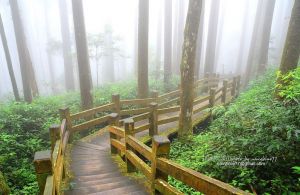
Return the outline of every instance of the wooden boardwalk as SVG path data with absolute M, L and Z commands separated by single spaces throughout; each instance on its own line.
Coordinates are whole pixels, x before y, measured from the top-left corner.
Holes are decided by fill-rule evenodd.
M 132 178 L 121 174 L 117 162 L 114 161 L 110 153 L 109 132 L 104 128 L 99 134 L 89 139 L 84 138 L 81 140 L 74 143 L 72 148 L 70 165 L 74 178 L 70 181 L 73 185 L 73 189 L 65 192 L 65 194 L 116 194 L 120 193 L 125 194 L 139 195 L 140 194 L 149 194 L 146 184 L 144 185 Z M 175 129 L 178 125 L 178 121 L 177 121 L 163 125 L 160 125 L 158 131 L 159 134 L 167 133 L 168 130 Z M 136 133 L 135 137 L 147 141 L 148 130 Z M 193 121 L 196 121 L 206 115 L 206 112 L 201 112 L 193 115 Z M 159 115 L 159 119 L 161 119 L 174 116 L 179 115 L 179 112 L 174 112 L 163 115 Z M 148 122 L 147 120 L 137 122 L 137 125 L 142 125 Z M 228 101 L 230 101 L 230 97 L 228 97 Z
M 134 194 L 149 194 L 155 190 L 166 193 L 164 190 L 176 192 L 176 189 L 167 183 L 167 178 L 156 178 L 155 174 L 158 165 L 169 175 L 203 193 L 211 192 L 211 187 L 216 193 L 220 190 L 226 194 L 238 194 L 236 189 L 229 185 L 205 176 L 181 166 L 162 157 L 158 157 L 158 142 L 170 142 L 165 136 L 169 137 L 178 132 L 180 89 L 161 95 L 154 91 L 151 98 L 139 99 L 121 100 L 119 94 L 112 95 L 112 102 L 107 104 L 77 113 L 71 114 L 68 108 L 60 109 L 61 124 L 50 126 L 51 149 L 49 158 L 35 158 L 35 166 L 38 180 L 41 184 L 46 183 L 45 187 L 39 186 L 45 195 L 62 194 Z M 239 93 L 240 83 L 240 77 L 234 77 L 231 81 L 223 80 L 224 85 L 220 86 L 220 77 L 207 77 L 195 82 L 195 97 L 193 103 L 193 126 L 205 121 L 211 116 L 211 108 L 219 104 L 225 104 L 231 101 L 231 95 L 235 96 Z M 100 125 L 105 128 L 68 145 L 69 138 L 73 133 L 96 127 Z M 185 177 L 180 177 L 169 170 L 167 167 L 177 168 Z M 191 183 L 186 175 L 197 178 L 197 183 Z M 151 142 L 156 143 L 151 148 L 144 144 Z M 120 120 L 119 117 L 123 118 L 131 116 L 131 120 Z M 140 174 L 131 170 L 139 167 Z M 138 156 L 138 152 L 147 159 L 146 160 Z M 120 127 L 110 126 L 108 131 L 109 123 Z M 45 182 L 44 174 L 48 174 Z

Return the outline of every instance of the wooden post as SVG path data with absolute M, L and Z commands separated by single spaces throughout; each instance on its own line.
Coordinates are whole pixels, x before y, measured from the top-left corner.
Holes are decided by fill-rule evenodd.
M 49 129 L 50 138 L 51 146 L 51 156 L 52 158 L 52 154 L 57 140 L 60 139 L 60 125 L 56 124 L 52 125 L 51 126 Z
M 118 114 L 116 113 L 112 113 L 108 116 L 110 117 L 109 122 L 110 125 L 113 126 L 118 126 L 119 123 L 118 118 Z M 116 148 L 111 144 L 110 143 L 111 149 L 111 154 L 118 154 L 118 149 Z M 110 134 L 110 139 L 118 139 L 118 138 L 115 134 L 111 133 Z
M 204 92 L 208 92 L 209 86 L 208 87 L 209 83 L 209 73 L 205 73 L 204 78 L 205 79 L 204 84 Z
M 165 181 L 168 181 L 168 175 L 164 173 L 157 168 L 157 158 L 167 158 L 169 157 L 170 147 L 170 141 L 167 137 L 163 136 L 155 135 L 152 139 L 152 146 L 153 158 L 151 164 L 151 170 L 152 174 L 151 183 L 152 192 L 153 194 L 157 194 L 159 192 L 156 192 L 155 187 L 155 180 L 157 179 L 161 179 Z
M 156 103 L 158 103 L 158 99 L 159 93 L 157 90 L 153 90 L 151 93 L 151 97 L 154 98 Z
M 52 174 L 51 153 L 50 155 L 51 151 L 50 150 L 47 150 L 43 151 L 39 151 L 35 153 L 34 158 L 34 162 L 35 170 L 37 178 L 40 194 L 43 194 L 47 178 L 47 176 Z
M 228 85 L 228 80 L 223 80 L 223 84 L 222 95 L 222 103 L 225 104 L 226 102 L 227 91 Z
M 117 114 L 117 118 L 116 119 L 117 123 L 116 126 L 119 126 L 119 122 L 118 122 L 120 119 L 120 112 L 121 108 L 120 103 L 120 95 L 118 94 L 113 94 L 112 97 L 112 103 L 114 103 L 114 107 L 112 111 L 112 112 Z
M 236 83 L 236 96 L 238 96 L 240 92 L 241 78 L 240 74 L 239 76 L 238 74 L 236 81 L 237 85 Z
M 234 99 L 236 93 L 236 89 L 237 83 L 236 84 L 237 80 L 237 77 L 233 77 L 233 81 L 232 86 L 231 95 Z
M 210 91 L 210 95 L 209 104 L 211 108 L 213 108 L 215 104 L 215 100 L 216 90 L 215 88 L 211 88 Z
M 66 119 L 66 126 L 67 128 L 65 129 L 70 131 L 72 128 L 72 123 L 70 115 L 70 111 L 68 107 L 64 108 L 59 109 L 60 116 L 61 120 Z
M 130 135 L 134 136 L 134 122 L 132 118 L 127 118 L 129 119 L 125 119 L 124 123 L 125 127 L 125 141 L 126 151 L 129 150 L 134 151 L 128 143 L 127 145 L 126 139 L 127 139 L 126 137 Z M 136 170 L 135 166 L 131 163 L 129 159 L 126 157 L 127 172 L 129 173 L 133 172 L 137 171 Z M 125 153 L 126 155 L 126 152 Z
M 157 135 L 158 133 L 158 115 L 157 111 L 158 107 L 158 104 L 154 102 L 152 102 L 151 104 L 150 102 L 151 113 L 150 111 L 149 124 L 150 124 L 149 131 L 149 135 L 152 136 Z

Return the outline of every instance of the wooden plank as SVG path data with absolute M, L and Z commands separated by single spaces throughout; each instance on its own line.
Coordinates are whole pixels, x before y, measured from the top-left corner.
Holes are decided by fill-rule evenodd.
M 110 139 L 111 144 L 116 148 L 122 152 L 124 153 L 125 151 L 125 144 L 120 141 L 116 139 Z
M 175 103 L 180 100 L 180 97 L 179 97 L 172 99 L 166 102 L 159 104 L 158 108 L 162 108 L 168 105 Z
M 63 119 L 61 123 L 60 130 L 60 136 L 63 137 L 64 137 L 67 125 L 66 119 Z
M 144 108 L 132 109 L 125 110 L 121 110 L 120 113 L 121 116 L 128 115 L 132 115 L 141 114 L 146 112 L 150 112 L 151 109 L 148 107 Z
M 134 128 L 134 133 L 138 133 L 142 131 L 146 130 L 150 128 L 150 124 L 148 123 L 145 124 Z
M 134 116 L 131 118 L 135 121 L 134 122 L 142 121 L 140 120 L 148 119 L 150 116 L 150 112 L 146 112 L 146 113 L 135 116 Z
M 122 105 L 147 105 L 152 102 L 156 101 L 156 99 L 154 98 L 147 98 L 145 99 L 135 99 L 125 100 L 121 100 L 120 103 Z
M 183 195 L 185 194 L 181 192 L 174 187 L 172 186 L 167 182 L 161 179 L 156 179 L 155 182 L 155 189 L 159 191 L 161 194 L 172 195 Z
M 157 168 L 163 172 L 167 173 L 169 175 L 195 189 L 200 192 L 207 194 L 230 195 L 234 194 L 238 195 L 246 195 L 251 194 L 233 187 L 233 186 L 230 185 L 220 181 L 212 178 L 193 170 L 180 165 L 167 159 L 163 158 L 158 158 L 157 161 Z
M 223 87 L 220 87 L 220 88 L 216 90 L 216 94 L 217 94 L 223 90 Z
M 208 95 L 203 97 L 197 98 L 198 99 L 194 100 L 193 105 L 201 104 L 202 103 L 209 100 L 210 99 L 210 95 Z
M 180 106 L 174 106 L 169 108 L 165 108 L 159 109 L 157 110 L 158 114 L 164 114 L 168 113 L 177 112 L 180 110 Z
M 109 132 L 114 134 L 122 138 L 126 137 L 125 136 L 125 130 L 119 127 L 113 126 L 109 126 L 108 128 Z
M 91 120 L 75 126 L 73 126 L 71 131 L 72 133 L 78 131 L 83 130 L 88 128 L 93 127 L 102 123 L 107 122 L 111 118 L 109 117 L 111 116 L 107 115 L 105 116 Z
M 71 120 L 76 120 L 86 117 L 94 115 L 100 112 L 107 111 L 113 108 L 115 104 L 111 103 L 109 104 L 108 104 L 94 108 L 87 110 L 74 114 L 70 116 L 71 118 Z
M 193 109 L 193 114 L 195 114 L 206 109 L 210 107 L 209 102 L 207 104 L 195 109 L 194 111 Z
M 179 116 L 176 116 L 167 118 L 159 120 L 158 121 L 158 125 L 166 124 L 171 122 L 178 121 L 179 121 Z
M 198 86 L 200 84 L 205 82 L 206 81 L 208 80 L 206 79 L 201 79 L 197 81 L 196 80 L 195 85 Z
M 70 134 L 70 131 L 66 131 L 66 132 L 63 138 L 62 139 L 62 153 L 65 154 L 65 149 L 68 143 L 69 138 Z
M 146 145 L 145 144 L 134 137 L 132 136 L 127 136 L 126 139 L 126 143 L 132 147 L 136 151 L 142 155 L 147 159 L 151 161 L 152 159 L 152 149 Z
M 221 99 L 223 94 L 221 93 L 219 93 L 215 98 L 215 102 L 216 102 Z
M 43 195 L 52 195 L 53 193 L 53 177 L 54 176 L 50 175 L 48 176 L 47 177 L 46 182 L 44 190 Z
M 145 175 L 147 179 L 151 179 L 152 174 L 151 173 L 151 168 L 133 152 L 129 150 L 128 151 L 127 149 L 125 154 L 127 159 L 138 169 Z
M 62 141 L 58 140 L 57 139 L 55 146 L 51 157 L 52 167 L 55 167 L 56 165 L 58 156 L 60 151 L 59 152 L 60 146 L 60 142 Z
M 171 92 L 158 96 L 159 101 L 160 100 L 171 97 L 177 95 L 181 94 L 180 93 L 180 90 L 176 90 Z

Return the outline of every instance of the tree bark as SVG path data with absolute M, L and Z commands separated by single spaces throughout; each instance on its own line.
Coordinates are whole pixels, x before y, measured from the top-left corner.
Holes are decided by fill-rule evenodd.
M 244 11 L 245 13 L 245 17 L 244 15 L 241 31 L 241 35 L 239 41 L 240 45 L 239 46 L 235 70 L 235 74 L 241 74 L 243 65 L 243 61 L 246 47 L 247 32 L 248 31 L 247 26 L 248 26 L 249 10 L 249 0 L 246 3 Z
M 260 50 L 261 50 L 260 55 L 258 60 L 258 64 L 257 75 L 258 75 L 262 73 L 266 70 L 268 63 L 269 44 L 270 40 L 272 23 L 273 19 L 273 15 L 275 6 L 275 0 L 268 0 L 267 2 L 266 9 L 263 22 L 262 32 L 262 40 Z
M 71 91 L 75 90 L 75 89 L 74 68 L 72 62 L 71 46 L 70 35 L 67 6 L 66 1 L 67 0 L 59 0 L 60 23 L 61 27 L 62 42 L 63 52 L 64 66 L 65 82 L 65 86 L 67 91 Z
M 167 91 L 169 89 L 171 74 L 172 76 L 172 0 L 165 0 L 164 13 L 165 13 L 164 22 L 164 86 Z
M 111 26 L 107 26 L 105 30 L 104 38 L 105 42 L 105 50 L 106 48 L 105 56 L 106 64 L 105 62 L 106 76 L 105 74 L 106 79 L 104 79 L 108 82 L 114 82 L 115 80 L 115 74 L 114 51 L 114 46 L 113 39 L 112 30 Z
M 179 132 L 179 137 L 181 137 L 192 134 L 192 121 L 193 109 L 194 87 L 194 76 L 195 60 L 197 43 L 197 39 L 200 19 L 201 14 L 202 2 L 201 0 L 190 0 L 189 3 L 188 11 L 185 28 L 184 37 L 184 42 L 182 55 L 181 66 L 181 99 L 180 103 L 181 109 L 180 109 Z
M 162 10 L 160 6 L 159 10 L 158 19 L 157 33 L 156 48 L 156 61 L 155 74 L 155 78 L 158 79 L 160 78 L 161 62 L 161 50 L 162 42 L 161 44 L 162 32 L 162 22 L 161 18 L 162 14 Z
M 260 42 L 261 41 L 259 36 L 261 31 L 261 22 L 264 10 L 264 0 L 262 2 L 258 2 L 257 7 L 253 29 L 251 37 L 251 39 L 248 56 L 247 60 L 245 76 L 244 85 L 246 85 L 250 82 L 249 81 L 253 74 L 254 65 L 255 63 L 255 59 L 257 56 L 258 50 L 261 48 L 258 48 L 258 42 Z
M 4 27 L 3 23 L 2 18 L 0 13 L 0 30 L 1 38 L 5 54 L 7 65 L 11 81 L 14 95 L 16 101 L 20 101 L 20 98 L 18 89 L 17 85 L 13 68 L 11 58 L 9 51 L 9 50 L 5 33 L 4 28 Z
M 294 70 L 297 66 L 299 61 L 300 49 L 300 1 L 296 0 L 293 7 L 292 12 L 291 19 L 290 19 L 288 31 L 283 53 L 281 61 L 280 68 L 279 68 L 282 74 L 285 74 L 292 70 Z
M 148 82 L 148 40 L 149 10 L 149 0 L 139 0 L 139 7 L 138 28 L 138 97 L 140 98 L 144 98 L 148 97 L 148 87 L 149 89 Z
M 92 88 L 91 78 L 91 74 L 89 61 L 89 57 L 88 53 L 86 35 L 84 17 L 83 9 L 82 0 L 72 0 L 73 17 L 75 34 L 76 46 L 77 53 L 78 67 L 80 85 L 81 99 L 81 105 L 83 110 L 91 108 L 93 104 L 93 100 L 91 92 Z
M 213 73 L 215 68 L 215 60 L 216 48 L 217 40 L 218 24 L 219 16 L 220 0 L 214 0 L 216 1 L 212 1 L 211 9 L 210 13 L 209 24 L 208 34 L 206 52 L 205 65 L 204 69 L 204 73 Z
M 32 97 L 30 81 L 30 75 L 29 70 L 30 68 L 28 60 L 26 53 L 27 48 L 26 43 L 23 27 L 19 11 L 19 8 L 17 0 L 11 0 L 10 3 L 11 10 L 14 29 L 18 53 L 20 66 L 21 71 L 23 88 L 24 100 L 29 103 L 32 102 Z
M 195 69 L 195 80 L 198 80 L 199 78 L 200 70 L 200 66 L 202 51 L 203 34 L 204 30 L 204 19 L 205 5 L 205 1 L 202 1 L 202 8 L 200 22 L 198 31 L 197 46 L 196 56 Z

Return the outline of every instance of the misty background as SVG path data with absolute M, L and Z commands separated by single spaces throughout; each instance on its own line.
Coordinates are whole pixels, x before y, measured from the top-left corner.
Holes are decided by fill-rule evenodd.
M 137 43 L 138 0 L 84 0 L 83 5 L 91 68 L 93 87 L 99 86 L 107 83 L 131 79 L 136 79 Z M 26 40 L 37 80 L 40 95 L 62 94 L 65 90 L 64 79 L 64 64 L 62 48 L 61 25 L 61 14 L 59 10 L 59 0 L 18 0 L 19 8 L 25 32 Z M 217 45 L 215 59 L 217 73 L 224 74 L 244 73 L 254 24 L 256 11 L 260 0 L 221 0 L 220 4 L 217 33 Z M 158 65 L 163 72 L 164 32 L 164 1 L 158 0 L 151 0 L 149 10 L 149 76 L 153 75 Z M 277 0 L 274 9 L 271 34 L 269 45 L 269 64 L 278 66 L 283 48 L 294 0 Z M 184 27 L 188 4 L 188 0 L 172 0 L 172 52 L 172 58 L 173 74 L 179 74 L 179 65 L 180 61 Z M 0 0 L 0 9 L 18 87 L 22 92 L 22 82 L 15 37 L 9 2 L 8 0 Z M 0 51 L 0 99 L 13 97 L 11 83 L 1 42 Z M 71 1 L 67 1 L 66 7 L 63 11 L 68 17 L 68 25 L 70 32 L 72 49 L 71 54 L 74 58 L 73 65 L 75 72 L 75 88 L 79 88 L 74 32 Z M 205 58 L 211 2 L 215 0 L 206 0 L 204 11 L 204 27 L 199 75 L 203 75 L 203 70 Z M 241 68 L 237 71 L 238 56 L 242 56 Z M 241 50 L 242 41 L 244 45 Z

